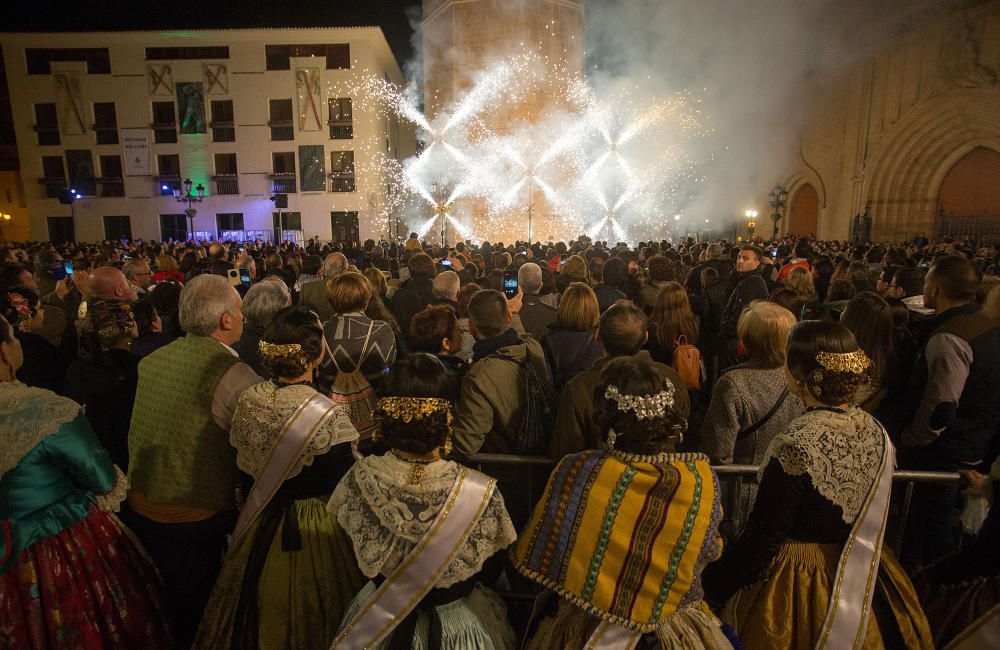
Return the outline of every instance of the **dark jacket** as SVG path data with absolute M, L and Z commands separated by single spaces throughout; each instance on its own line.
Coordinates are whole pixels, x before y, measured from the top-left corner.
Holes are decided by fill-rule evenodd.
M 553 386 L 558 394 L 564 385 L 578 373 L 591 367 L 595 360 L 604 355 L 604 347 L 596 338 L 596 328 L 585 330 L 566 329 L 557 323 L 552 323 L 542 340 L 542 345 L 545 355 L 547 365 L 553 377 Z
M 555 322 L 558 312 L 556 308 L 542 302 L 538 295 L 524 295 L 522 301 L 522 307 L 519 313 L 522 324 L 526 332 L 539 341 L 543 338 L 549 325 Z
M 132 354 L 140 358 L 144 357 L 157 349 L 170 343 L 175 339 L 166 333 L 158 332 L 153 332 L 140 336 L 133 340 L 130 350 Z
M 47 389 L 62 395 L 64 378 L 68 364 L 66 357 L 43 337 L 35 333 L 17 331 L 16 335 L 21 344 L 24 359 L 23 364 L 16 374 L 18 380 L 30 386 Z
M 235 343 L 232 347 L 237 353 L 242 361 L 248 365 L 260 376 L 265 379 L 271 379 L 271 373 L 266 370 L 262 364 L 259 349 L 259 344 L 263 334 L 264 328 L 248 322 L 239 341 Z
M 313 311 L 318 315 L 321 322 L 325 322 L 335 314 L 326 296 L 326 279 L 321 279 L 301 284 L 298 304 L 307 308 Z
M 602 313 L 611 306 L 618 300 L 626 298 L 625 294 L 614 287 L 602 283 L 592 286 L 598 301 L 599 309 Z
M 436 298 L 433 293 L 433 280 L 429 278 L 412 278 L 405 283 L 401 287 L 392 297 L 392 312 L 404 336 L 408 336 L 410 324 L 412 317 L 434 302 Z
M 727 341 L 734 341 L 738 338 L 737 333 L 737 323 L 745 308 L 755 300 L 766 299 L 768 295 L 768 289 L 767 284 L 762 276 L 762 266 L 754 270 L 738 274 L 735 286 L 723 310 L 720 329 L 721 339 Z
M 115 464 L 127 473 L 128 465 L 128 435 L 137 386 L 139 357 L 126 350 L 111 349 L 103 352 L 96 358 L 88 356 L 72 363 L 67 370 L 65 381 L 65 395 L 85 407 L 85 415 Z

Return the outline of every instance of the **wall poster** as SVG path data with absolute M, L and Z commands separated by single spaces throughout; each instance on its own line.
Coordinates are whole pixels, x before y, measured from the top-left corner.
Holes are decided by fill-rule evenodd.
M 178 113 L 180 117 L 180 134 L 203 134 L 207 132 L 205 103 L 203 86 L 201 82 L 176 83 L 178 106 Z

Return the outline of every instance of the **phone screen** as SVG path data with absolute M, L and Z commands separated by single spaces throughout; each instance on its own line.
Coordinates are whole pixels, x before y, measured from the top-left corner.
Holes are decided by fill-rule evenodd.
M 66 276 L 72 277 L 74 272 L 74 268 L 73 264 L 71 260 L 63 260 L 62 263 L 63 270 L 65 271 Z
M 249 286 L 251 283 L 250 268 L 240 268 L 239 271 L 240 282 L 245 285 Z
M 443 259 L 438 263 L 442 266 L 450 268 L 453 266 L 452 261 L 448 259 Z
M 504 292 L 507 298 L 512 298 L 516 296 L 518 291 L 518 283 L 517 276 L 505 271 L 503 280 Z

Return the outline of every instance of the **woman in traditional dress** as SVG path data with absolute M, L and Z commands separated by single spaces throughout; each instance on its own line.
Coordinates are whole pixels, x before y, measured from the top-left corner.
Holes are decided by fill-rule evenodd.
M 161 603 L 160 584 L 155 568 L 120 522 L 106 511 L 116 511 L 125 494 L 125 478 L 96 438 L 79 404 L 46 390 L 27 386 L 14 377 L 24 361 L 20 344 L 7 320 L 0 317 L 0 544 L 0 648 L 169 648 L 170 634 Z
M 315 313 L 303 307 L 287 307 L 277 313 L 259 343 L 262 363 L 275 379 L 250 387 L 241 396 L 233 418 L 229 441 L 237 448 L 237 465 L 255 481 L 242 509 L 224 565 L 199 628 L 195 648 L 326 648 L 332 640 L 346 606 L 362 585 L 347 538 L 324 507 L 329 494 L 353 462 L 351 443 L 359 436 L 344 412 L 313 387 L 316 370 L 324 357 L 323 329 Z
M 360 459 L 335 489 L 328 507 L 352 541 L 361 572 L 371 580 L 358 594 L 344 619 L 333 648 L 438 648 L 442 650 L 499 650 L 515 648 L 514 635 L 499 597 L 485 586 L 501 572 L 503 550 L 515 540 L 516 534 L 495 480 L 440 456 L 450 451 L 452 404 L 457 395 L 457 384 L 437 358 L 420 352 L 401 359 L 388 377 L 376 411 L 380 419 L 379 441 L 390 449 L 387 454 Z
M 555 469 L 540 502 L 511 555 L 515 566 L 522 574 L 550 589 L 535 602 L 536 619 L 529 627 L 527 649 L 630 648 L 635 647 L 672 649 L 729 648 L 733 646 L 719 621 L 703 603 L 700 576 L 705 565 L 718 557 L 723 547 L 717 529 L 721 514 L 717 480 L 704 454 L 675 452 L 687 423 L 673 408 L 674 387 L 646 361 L 629 357 L 609 361 L 602 370 L 600 383 L 594 391 L 595 417 L 605 435 L 607 450 L 591 450 L 565 456 Z
M 871 377 L 872 362 L 859 347 L 852 333 L 840 324 L 822 321 L 804 321 L 794 326 L 789 335 L 785 373 L 789 390 L 806 404 L 807 410 L 772 440 L 762 464 L 758 494 L 743 533 L 718 562 L 707 568 L 704 578 L 706 597 L 714 605 L 725 605 L 721 619 L 731 624 L 747 648 L 933 648 L 928 625 L 909 579 L 889 551 L 882 548 L 895 453 L 882 426 L 852 402 L 859 386 Z

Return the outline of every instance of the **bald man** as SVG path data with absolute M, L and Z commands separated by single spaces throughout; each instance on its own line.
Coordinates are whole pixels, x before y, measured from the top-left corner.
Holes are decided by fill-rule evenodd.
M 212 243 L 208 249 L 208 256 L 211 260 L 210 265 L 211 272 L 216 275 L 227 276 L 227 272 L 234 267 L 232 263 L 227 260 L 227 249 L 223 244 L 217 243 Z

